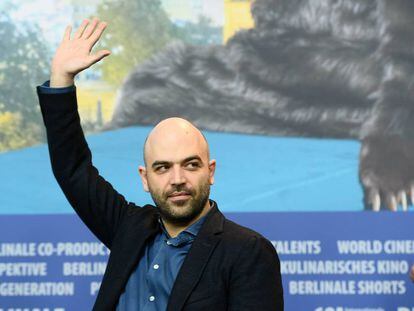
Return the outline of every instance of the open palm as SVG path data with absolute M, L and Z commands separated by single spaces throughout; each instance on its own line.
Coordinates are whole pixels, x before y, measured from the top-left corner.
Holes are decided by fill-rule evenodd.
M 74 76 L 81 71 L 89 67 L 103 58 L 111 54 L 109 50 L 101 50 L 94 53 L 90 53 L 93 47 L 101 36 L 107 25 L 105 22 L 101 22 L 96 18 L 89 22 L 88 20 L 84 20 L 71 39 L 71 28 L 69 25 L 66 29 L 63 39 L 56 52 L 52 62 L 52 71 L 51 86 L 65 86 L 73 81 Z

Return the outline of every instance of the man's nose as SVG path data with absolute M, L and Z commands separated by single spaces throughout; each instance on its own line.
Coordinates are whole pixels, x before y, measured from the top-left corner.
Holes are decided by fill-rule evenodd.
M 186 182 L 185 175 L 181 167 L 173 167 L 172 171 L 171 182 L 172 185 L 176 185 L 183 184 Z

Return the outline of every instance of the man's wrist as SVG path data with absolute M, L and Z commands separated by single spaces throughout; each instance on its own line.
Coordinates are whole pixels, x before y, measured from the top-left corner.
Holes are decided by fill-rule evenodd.
M 50 87 L 55 88 L 59 88 L 68 87 L 74 85 L 74 76 L 65 74 L 58 73 L 54 73 L 52 72 L 50 80 Z

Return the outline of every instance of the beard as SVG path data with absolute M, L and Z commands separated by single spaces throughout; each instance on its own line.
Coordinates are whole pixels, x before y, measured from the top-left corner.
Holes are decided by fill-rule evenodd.
M 199 216 L 202 212 L 208 200 L 210 192 L 210 185 L 207 179 L 199 185 L 196 189 L 189 189 L 182 185 L 172 187 L 169 191 L 165 192 L 158 191 L 153 189 L 149 186 L 150 194 L 162 218 L 167 221 L 179 225 L 183 225 L 187 224 Z M 185 192 L 189 194 L 190 198 L 186 200 L 172 202 L 168 200 L 169 196 L 175 192 Z

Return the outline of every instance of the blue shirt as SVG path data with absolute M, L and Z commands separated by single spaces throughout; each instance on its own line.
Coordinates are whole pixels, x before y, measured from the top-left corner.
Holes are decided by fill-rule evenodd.
M 159 310 L 166 310 L 170 294 L 177 275 L 191 246 L 201 227 L 205 220 L 205 216 L 181 232 L 176 238 L 171 238 L 160 220 L 160 226 L 162 230 L 147 244 L 135 271 L 131 275 L 118 303 L 116 311 L 131 311 L 142 310 L 146 311 Z M 48 80 L 40 88 L 41 92 L 52 94 L 71 92 L 75 90 L 75 86 L 64 87 L 60 88 L 51 88 Z M 211 208 L 216 203 L 210 200 Z
M 127 311 L 146 310 L 144 311 L 166 310 L 170 294 L 177 275 L 190 248 L 201 227 L 205 220 L 205 216 L 183 231 L 176 238 L 171 238 L 168 234 L 160 220 L 162 230 L 155 236 L 154 240 L 148 243 L 136 269 L 130 277 L 124 292 L 121 296 L 117 307 L 117 311 Z

